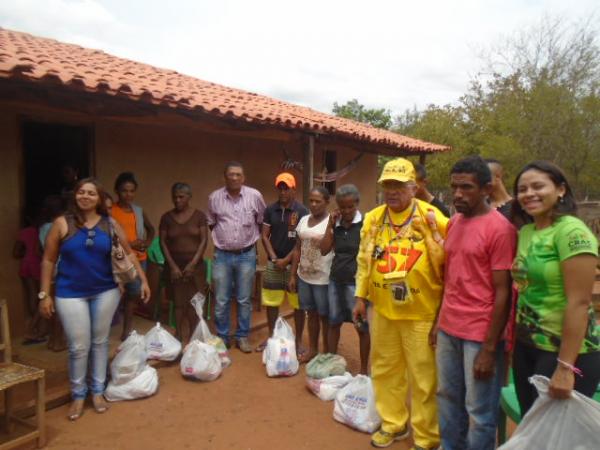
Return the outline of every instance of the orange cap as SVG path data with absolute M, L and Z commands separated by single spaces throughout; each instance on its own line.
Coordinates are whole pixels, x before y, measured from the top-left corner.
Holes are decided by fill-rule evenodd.
M 283 172 L 278 175 L 275 180 L 275 184 L 276 188 L 282 181 L 289 188 L 294 188 L 296 187 L 296 183 L 295 179 L 293 175 L 287 172 Z

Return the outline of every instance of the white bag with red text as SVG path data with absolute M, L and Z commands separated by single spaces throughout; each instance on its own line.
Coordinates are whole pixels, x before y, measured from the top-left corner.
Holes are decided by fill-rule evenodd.
M 111 378 L 114 383 L 121 384 L 130 381 L 143 371 L 146 365 L 147 356 L 144 336 L 138 334 L 134 329 L 130 334 L 125 341 L 121 343 L 117 350 L 117 353 L 110 364 Z
M 293 331 L 288 323 L 281 316 L 276 321 L 272 337 L 267 340 L 267 344 L 263 352 L 262 360 L 266 367 L 266 372 L 269 377 L 292 376 L 298 372 L 299 364 L 296 353 L 295 338 Z
M 219 356 L 223 369 L 231 365 L 231 360 L 226 346 L 221 338 L 212 334 L 209 329 L 203 317 L 203 309 L 205 298 L 199 291 L 191 300 L 191 303 L 194 307 L 199 319 L 199 321 L 189 341 L 197 340 L 206 343 L 215 347 Z
M 146 365 L 144 369 L 134 378 L 124 383 L 119 384 L 115 383 L 111 380 L 108 384 L 104 394 L 105 398 L 109 401 L 130 400 L 148 397 L 154 394 L 158 388 L 158 375 L 156 369 L 148 365 Z
M 309 377 L 306 378 L 306 386 L 310 391 L 324 401 L 329 401 L 334 400 L 338 391 L 349 383 L 354 378 L 348 371 L 344 375 L 327 377 L 322 379 L 316 379 Z
M 358 375 L 345 386 L 336 393 L 333 415 L 334 419 L 360 431 L 367 433 L 373 433 L 381 426 L 381 419 L 375 407 L 375 398 L 371 380 L 368 376 L 362 375 Z
M 534 375 L 529 380 L 536 388 L 538 392 L 538 397 L 507 442 L 498 449 L 507 450 L 525 450 L 538 449 L 553 450 L 576 449 L 600 449 L 600 404 L 573 390 L 571 397 L 567 399 L 552 399 L 548 394 L 549 378 L 539 375 Z
M 222 371 L 222 364 L 216 349 L 214 346 L 200 341 L 196 339 L 189 343 L 180 362 L 181 372 L 183 376 L 196 379 L 203 381 L 212 381 L 219 377 Z
M 180 355 L 182 346 L 180 342 L 157 322 L 155 326 L 145 335 L 145 340 L 148 359 L 154 359 L 166 361 L 173 361 Z

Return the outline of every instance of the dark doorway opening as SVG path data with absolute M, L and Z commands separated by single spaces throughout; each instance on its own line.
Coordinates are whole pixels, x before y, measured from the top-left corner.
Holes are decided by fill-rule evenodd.
M 77 178 L 84 178 L 93 173 L 91 164 L 92 142 L 92 129 L 89 127 L 29 121 L 22 123 L 23 148 L 24 154 L 25 207 L 23 212 L 25 219 L 34 220 L 38 217 L 45 198 L 50 195 L 61 195 L 66 199 L 72 189 L 72 182 L 68 182 L 65 177 L 70 168 L 76 172 Z

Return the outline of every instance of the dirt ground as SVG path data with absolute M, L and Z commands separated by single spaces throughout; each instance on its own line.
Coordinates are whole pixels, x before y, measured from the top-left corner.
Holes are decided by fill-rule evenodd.
M 332 416 L 334 402 L 322 402 L 305 388 L 304 366 L 295 377 L 274 379 L 267 378 L 260 353 L 244 354 L 234 348 L 231 352 L 233 363 L 216 381 L 206 383 L 184 380 L 180 374 L 178 362 L 159 369 L 159 391 L 153 397 L 134 401 L 113 403 L 111 408 L 106 414 L 96 414 L 89 405 L 80 419 L 72 423 L 66 419 L 67 405 L 47 412 L 48 449 L 72 450 L 91 449 L 319 449 L 345 450 L 370 448 L 369 435 L 351 429 L 335 421 Z M 359 366 L 357 336 L 351 325 L 344 325 L 339 352 L 348 360 L 349 371 L 356 373 Z M 251 336 L 252 344 L 258 344 L 266 335 L 266 329 Z M 390 447 L 399 450 L 409 449 L 411 443 L 410 439 Z

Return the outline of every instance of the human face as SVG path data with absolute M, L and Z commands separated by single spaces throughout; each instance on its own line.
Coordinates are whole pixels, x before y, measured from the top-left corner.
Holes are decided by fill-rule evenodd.
M 280 182 L 277 187 L 278 193 L 278 199 L 280 204 L 287 205 L 294 199 L 295 189 L 288 187 L 284 182 Z
M 495 163 L 488 163 L 488 168 L 490 169 L 491 175 L 491 185 L 492 189 L 495 189 L 500 184 L 502 176 L 501 169 L 499 165 Z
M 519 178 L 517 184 L 517 200 L 524 211 L 535 219 L 537 218 L 550 217 L 555 206 L 562 196 L 566 194 L 566 189 L 564 185 L 557 186 L 546 173 L 534 169 L 530 169 L 523 173 Z
M 79 188 L 75 194 L 75 200 L 78 207 L 81 211 L 86 212 L 90 212 L 96 210 L 100 201 L 101 201 L 96 187 L 93 183 L 85 183 Z
M 240 190 L 245 180 L 244 173 L 242 168 L 233 166 L 228 168 L 225 173 L 225 182 L 227 190 L 236 192 Z
M 131 182 L 125 182 L 120 185 L 116 193 L 117 193 L 120 202 L 127 205 L 131 205 L 134 201 L 136 190 L 136 185 Z
M 176 211 L 183 211 L 189 206 L 189 202 L 191 197 L 190 193 L 185 190 L 176 190 L 172 195 L 172 201 Z
M 486 209 L 486 199 L 490 192 L 491 187 L 490 183 L 480 188 L 476 175 L 471 173 L 451 173 L 450 185 L 453 197 L 453 203 L 457 211 L 468 217 L 476 215 Z
M 340 198 L 336 200 L 341 217 L 341 220 L 345 223 L 352 223 L 356 214 L 358 205 L 357 201 L 351 196 L 346 196 Z
M 312 191 L 309 196 L 309 208 L 312 215 L 318 217 L 322 215 L 326 212 L 328 204 L 328 200 L 325 200 L 322 194 L 317 191 Z
M 413 198 L 415 197 L 416 187 L 414 183 L 407 182 L 407 183 L 394 180 L 387 180 L 382 182 L 382 186 L 384 194 L 384 198 L 385 202 L 390 209 L 395 212 L 401 212 L 409 207 Z

